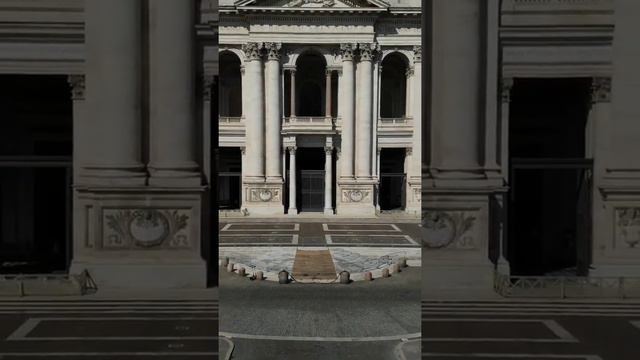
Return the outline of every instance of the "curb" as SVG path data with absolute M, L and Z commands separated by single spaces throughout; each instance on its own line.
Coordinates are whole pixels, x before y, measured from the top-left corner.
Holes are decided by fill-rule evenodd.
M 232 356 L 233 351 L 235 347 L 235 344 L 229 339 L 225 337 L 219 337 L 219 340 L 225 341 L 229 343 L 229 349 L 226 355 L 219 354 L 223 356 L 222 360 L 230 360 Z

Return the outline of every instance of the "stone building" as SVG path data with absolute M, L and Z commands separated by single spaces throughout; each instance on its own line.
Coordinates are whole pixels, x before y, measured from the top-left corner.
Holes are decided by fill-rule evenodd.
M 634 0 L 534 1 L 527 0 L 437 1 L 426 2 L 424 49 L 427 87 L 424 91 L 425 124 L 423 139 L 423 220 L 425 248 L 422 259 L 424 288 L 444 287 L 493 289 L 494 273 L 519 277 L 584 276 L 613 279 L 640 277 L 640 130 L 638 96 L 640 89 L 640 44 L 637 40 L 640 5 Z
M 2 108 L 0 127 L 0 259 L 2 273 L 32 272 L 78 274 L 87 269 L 99 287 L 203 288 L 215 278 L 217 242 L 212 241 L 210 227 L 217 226 L 211 219 L 211 111 L 217 112 L 211 101 L 217 69 L 217 2 L 188 0 L 42 0 L 24 1 L 2 0 L 0 5 L 0 101 Z
M 220 168 L 220 205 L 223 215 L 279 216 L 316 212 L 344 217 L 373 216 L 387 211 L 419 218 L 421 195 L 421 121 L 421 74 L 420 1 L 305 0 L 301 1 L 279 0 L 221 0 L 220 5 L 220 106 L 219 110 Z

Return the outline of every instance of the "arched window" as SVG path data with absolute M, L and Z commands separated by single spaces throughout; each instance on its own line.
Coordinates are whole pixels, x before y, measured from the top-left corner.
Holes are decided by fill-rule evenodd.
M 296 66 L 296 82 L 295 87 L 297 95 L 296 100 L 297 109 L 296 116 L 310 116 L 308 117 L 324 116 L 325 108 L 325 90 L 326 63 L 324 57 L 315 53 L 304 53 L 297 59 Z
M 220 54 L 219 60 L 220 68 L 220 73 L 219 112 L 220 117 L 242 117 L 242 88 L 241 65 L 239 57 L 235 54 L 229 51 L 225 51 Z
M 397 52 L 386 56 L 382 63 L 380 111 L 381 118 L 402 118 L 407 116 L 407 81 L 408 59 L 402 54 Z

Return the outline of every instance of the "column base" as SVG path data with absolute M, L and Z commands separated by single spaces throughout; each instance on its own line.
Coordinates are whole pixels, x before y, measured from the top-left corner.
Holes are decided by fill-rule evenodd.
M 328 208 L 330 209 L 325 208 L 324 210 L 324 214 L 327 215 L 334 215 L 334 212 L 333 208 Z
M 371 180 L 366 181 L 359 181 L 355 180 L 338 184 L 338 202 L 336 208 L 336 214 L 342 216 L 365 217 L 375 217 L 377 213 L 375 203 L 374 205 L 375 182 Z

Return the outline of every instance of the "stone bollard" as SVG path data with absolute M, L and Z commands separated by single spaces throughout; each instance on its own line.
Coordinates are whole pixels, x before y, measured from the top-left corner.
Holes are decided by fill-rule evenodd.
M 401 271 L 399 266 L 397 263 L 393 263 L 390 268 L 390 272 L 394 274 L 397 273 L 399 273 Z
M 264 276 L 262 271 L 257 271 L 255 275 L 255 279 L 260 281 L 263 280 L 264 280 Z
M 407 262 L 407 258 L 405 257 L 401 257 L 400 259 L 399 257 L 398 263 L 400 268 L 404 268 L 408 267 Z
M 386 268 L 382 269 L 382 277 L 384 278 L 388 278 L 390 276 L 389 272 L 389 268 Z
M 227 272 L 233 272 L 234 268 L 234 264 L 230 262 L 227 265 Z
M 221 266 L 226 268 L 229 263 L 229 259 L 228 257 L 224 257 L 222 260 Z
M 289 273 L 285 270 L 281 270 L 278 275 L 279 283 L 282 284 L 287 284 L 289 281 Z
M 238 272 L 238 276 L 239 275 L 243 277 L 246 275 L 246 271 L 244 267 L 240 267 L 242 268 L 239 268 Z
M 347 271 L 341 271 L 339 275 L 339 279 L 341 284 L 349 284 L 350 282 L 350 273 Z
M 364 279 L 367 281 L 371 281 L 373 280 L 372 273 L 370 272 L 365 272 L 364 275 Z

